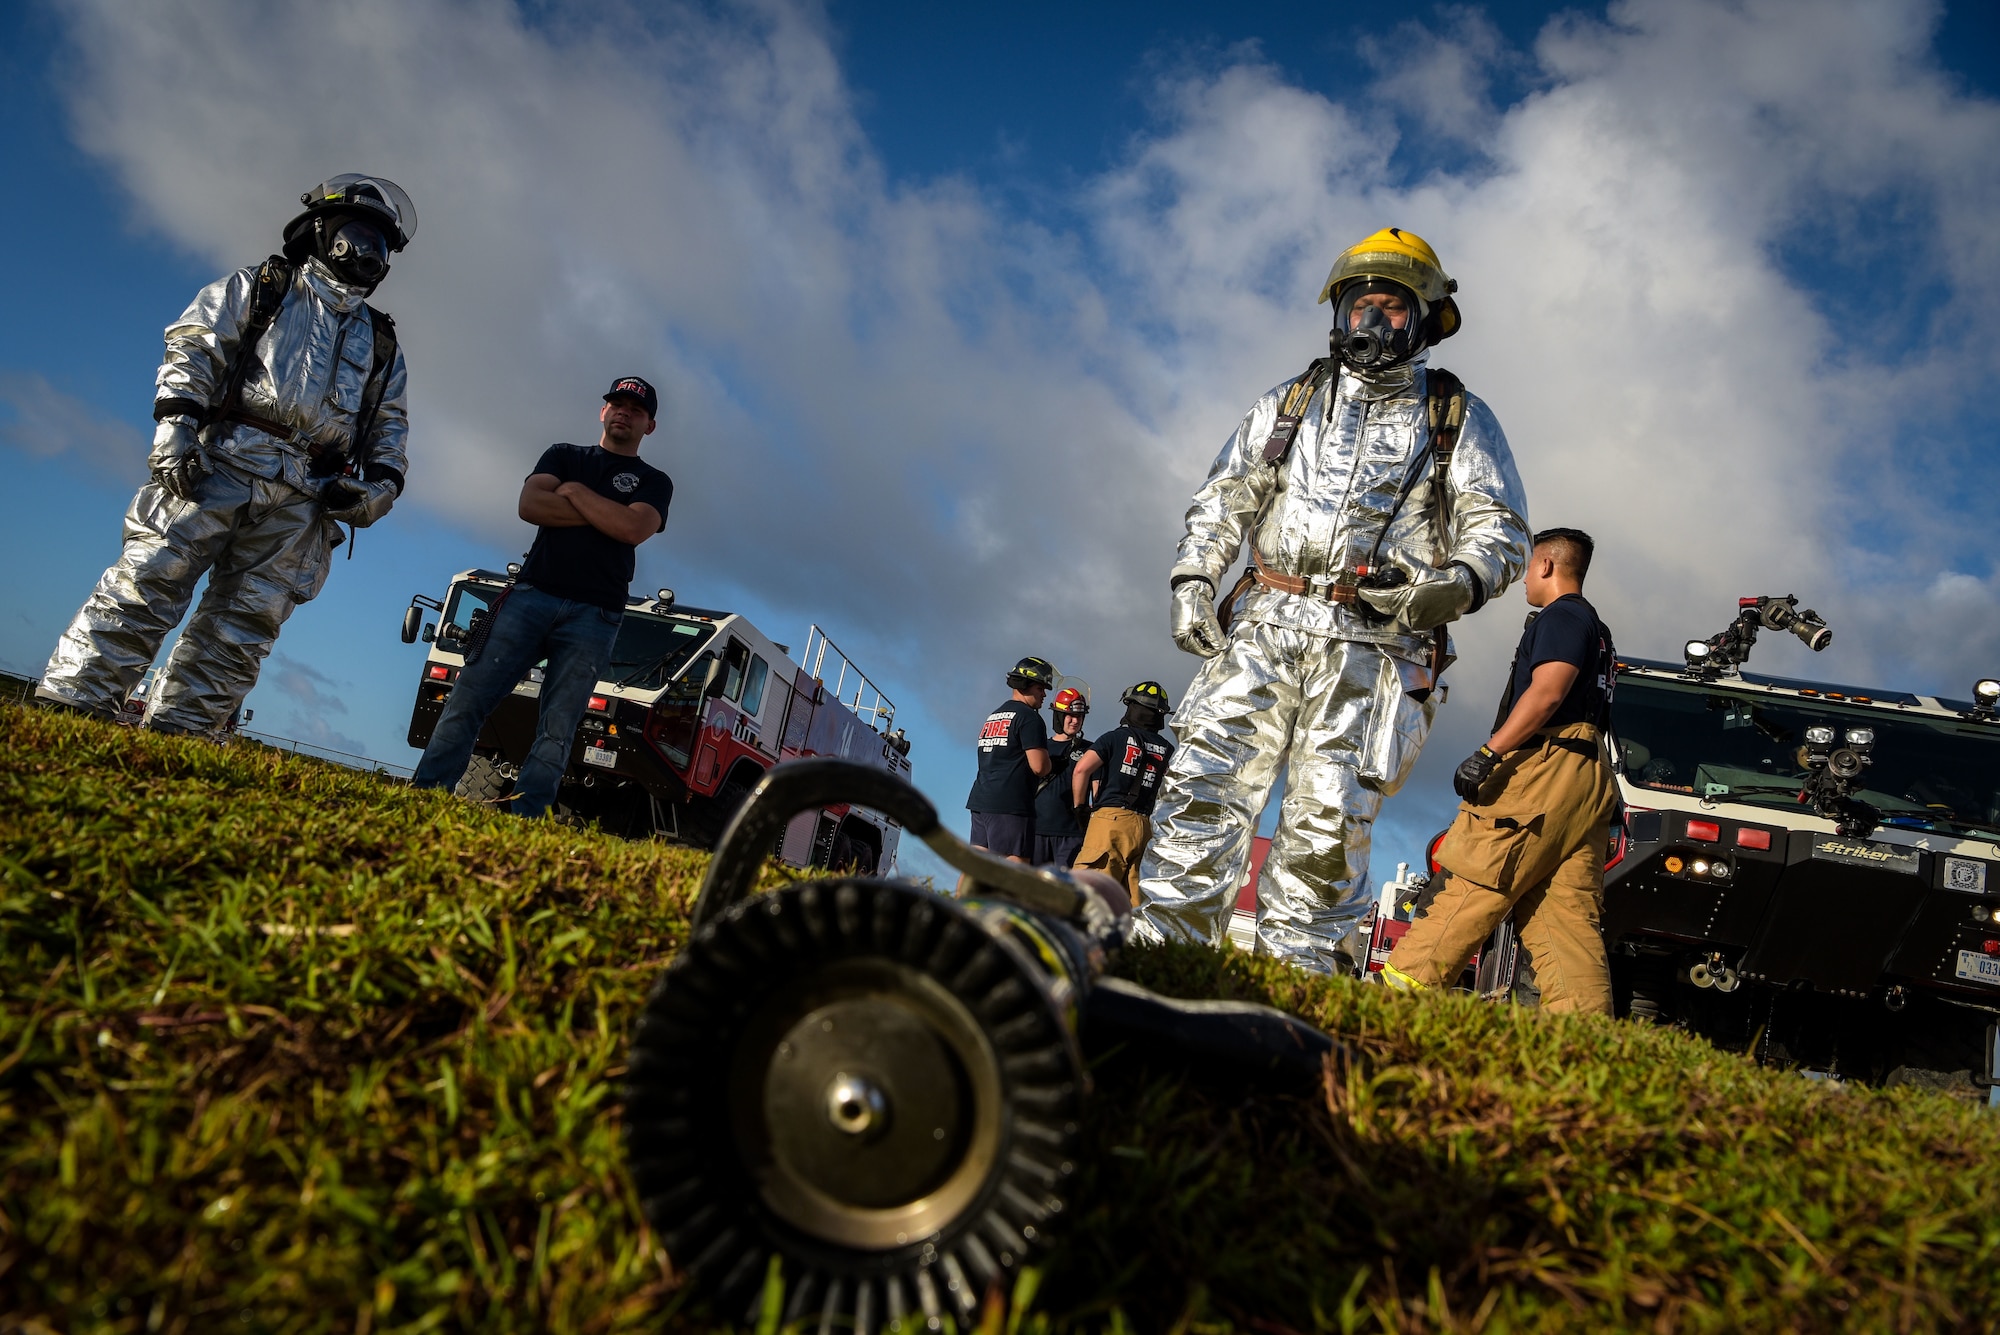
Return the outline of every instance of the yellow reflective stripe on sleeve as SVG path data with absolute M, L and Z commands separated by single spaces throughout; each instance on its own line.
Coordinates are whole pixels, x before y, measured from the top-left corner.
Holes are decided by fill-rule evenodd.
M 1403 991 L 1417 992 L 1430 989 L 1429 985 L 1423 983 L 1412 976 L 1396 968 L 1393 964 L 1385 963 L 1382 970 L 1382 978 L 1384 985 Z

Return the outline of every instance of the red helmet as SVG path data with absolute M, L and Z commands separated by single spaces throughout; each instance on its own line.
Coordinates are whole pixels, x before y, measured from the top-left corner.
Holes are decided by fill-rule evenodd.
M 1072 713 L 1081 718 L 1089 713 L 1089 704 L 1082 692 L 1074 688 L 1064 688 L 1056 694 L 1051 706 L 1052 710 L 1065 713 Z

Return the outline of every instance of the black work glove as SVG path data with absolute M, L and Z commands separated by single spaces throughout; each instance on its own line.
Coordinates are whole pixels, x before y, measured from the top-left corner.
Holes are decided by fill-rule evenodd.
M 1074 806 L 1072 812 L 1073 818 L 1081 829 L 1088 830 L 1091 818 L 1091 809 L 1088 804 Z
M 1455 793 L 1463 800 L 1470 803 L 1478 803 L 1481 789 L 1500 763 L 1501 756 L 1482 743 L 1479 749 L 1460 764 L 1454 773 L 1453 786 Z

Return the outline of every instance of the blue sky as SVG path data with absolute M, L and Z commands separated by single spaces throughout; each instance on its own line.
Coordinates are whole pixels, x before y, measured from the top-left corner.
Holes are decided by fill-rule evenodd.
M 1608 540 L 1594 592 L 1628 651 L 1659 654 L 1721 625 L 1737 593 L 1798 592 L 1834 622 L 1837 644 L 1818 662 L 1773 645 L 1768 668 L 1953 692 L 2000 667 L 1995 540 L 1983 496 L 2000 419 L 1986 390 L 2000 366 L 2000 37 L 1992 5 L 1708 2 L 1420 7 L 1393 21 L 1318 4 L 1023 6 L 981 13 L 932 5 L 600 6 L 369 0 L 309 6 L 71 0 L 0 8 L 0 151 L 13 189 L 0 221 L 7 312 L 0 324 L 0 559 L 26 574 L 0 594 L 0 666 L 32 674 L 118 544 L 118 521 L 141 469 L 160 331 L 202 282 L 269 252 L 299 190 L 340 170 L 383 171 L 411 189 L 424 223 L 380 295 L 403 329 L 413 381 L 412 490 L 290 624 L 252 700 L 260 728 L 399 761 L 418 660 L 393 634 L 407 596 L 526 545 L 510 503 L 519 477 L 549 439 L 589 439 L 601 383 L 635 370 L 660 382 L 669 403 L 649 453 L 679 484 L 670 530 L 641 552 L 640 582 L 745 611 L 794 644 L 817 619 L 902 703 L 920 786 L 955 811 L 971 774 L 968 740 L 1014 657 L 1034 651 L 1093 681 L 1107 704 L 1130 680 L 1157 676 L 1177 695 L 1194 665 L 1166 639 L 1164 579 L 1185 498 L 1249 402 L 1324 346 L 1313 294 L 1339 246 L 1392 221 L 1430 235 L 1463 285 L 1468 329 L 1438 355 L 1494 405 L 1520 456 L 1537 524 L 1578 523 Z M 1448 771 L 1477 740 L 1522 611 L 1517 592 L 1464 627 L 1455 693 L 1413 782 L 1384 812 L 1377 858 L 1409 857 L 1449 810 Z M 283 68 L 290 101 L 258 93 Z

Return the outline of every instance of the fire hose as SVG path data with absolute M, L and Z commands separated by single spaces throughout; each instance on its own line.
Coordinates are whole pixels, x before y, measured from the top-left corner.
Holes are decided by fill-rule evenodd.
M 1334 1039 L 1290 1015 L 1251 1003 L 1174 1001 L 1105 974 L 1122 946 L 1130 912 L 1122 885 L 1098 873 L 1034 869 L 976 850 L 943 828 L 930 801 L 899 779 L 847 761 L 811 760 L 782 764 L 765 775 L 723 835 L 697 897 L 690 940 L 650 993 L 629 1054 L 625 1108 L 627 1152 L 642 1208 L 676 1266 L 729 1317 L 755 1318 L 774 1272 L 784 1292 L 783 1321 L 867 1333 L 894 1322 L 940 1331 L 948 1318 L 970 1327 L 992 1291 L 1009 1292 L 1012 1272 L 1044 1255 L 1059 1236 L 1083 1150 L 1078 1131 L 1091 1084 L 1085 1055 L 1119 1045 L 1150 1047 L 1270 1082 L 1315 1080 Z M 794 814 L 844 802 L 867 806 L 899 823 L 963 876 L 953 899 L 908 880 L 861 876 L 803 881 L 751 895 L 765 860 Z

